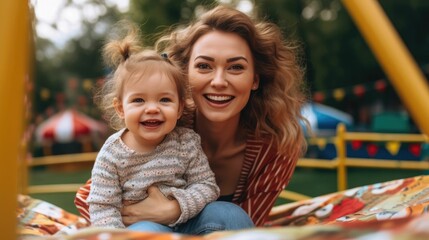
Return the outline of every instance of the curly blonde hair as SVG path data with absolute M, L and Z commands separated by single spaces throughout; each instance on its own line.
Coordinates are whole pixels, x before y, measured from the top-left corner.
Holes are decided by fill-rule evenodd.
M 196 41 L 202 36 L 214 30 L 237 34 L 246 41 L 252 53 L 255 64 L 255 74 L 259 75 L 260 82 L 257 90 L 253 91 L 247 104 L 241 113 L 240 122 L 243 127 L 260 137 L 269 136 L 274 139 L 280 153 L 295 157 L 300 156 L 306 147 L 301 121 L 306 121 L 301 114 L 301 108 L 306 100 L 303 81 L 304 70 L 299 63 L 299 44 L 291 41 L 286 42 L 279 27 L 272 23 L 260 20 L 254 20 L 245 14 L 235 9 L 220 5 L 203 14 L 184 29 L 173 30 L 159 39 L 156 44 L 158 51 L 168 52 L 171 58 L 180 66 L 182 70 L 187 71 L 191 52 Z
M 94 97 L 94 101 L 103 112 L 105 118 L 113 129 L 118 130 L 125 127 L 124 121 L 116 113 L 113 102 L 115 98 L 121 101 L 123 97 L 123 88 L 125 83 L 134 75 L 138 73 L 140 79 L 156 71 L 160 71 L 175 82 L 177 89 L 180 104 L 184 106 L 182 116 L 177 125 L 189 125 L 192 118 L 192 113 L 194 109 L 192 102 L 190 101 L 191 97 L 190 89 L 187 81 L 186 74 L 177 66 L 170 61 L 167 56 L 158 54 L 155 50 L 143 48 L 138 28 L 130 22 L 126 21 L 121 21 L 117 23 L 112 35 L 102 49 L 103 59 L 106 66 L 115 70 L 106 79 L 105 83 L 98 89 Z

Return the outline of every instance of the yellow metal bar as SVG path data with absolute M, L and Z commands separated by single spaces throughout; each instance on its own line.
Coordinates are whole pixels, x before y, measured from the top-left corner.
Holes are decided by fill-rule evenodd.
M 429 162 L 425 161 L 418 161 L 398 160 L 376 159 L 354 158 L 348 158 L 347 160 L 347 164 L 345 164 L 349 167 L 362 167 L 381 168 L 398 169 L 429 170 Z
M 3 192 L 0 207 L 0 222 L 2 239 L 16 239 L 16 217 L 18 186 L 18 161 L 23 161 L 22 146 L 21 138 L 23 133 L 24 81 L 28 73 L 29 34 L 28 1 L 0 1 L 0 98 L 0 112 L 2 116 L 0 118 L 0 143 L 1 149 L 0 188 Z
M 299 201 L 304 200 L 312 198 L 311 197 L 295 192 L 290 191 L 286 190 L 284 190 L 280 193 L 279 197 L 283 199 L 295 201 Z
M 322 137 L 312 137 L 307 139 L 307 143 L 310 145 L 319 145 L 317 144 L 321 141 L 323 141 L 327 144 L 329 143 L 333 143 L 335 142 L 335 138 L 333 137 L 326 138 Z
M 72 192 L 77 192 L 77 190 L 84 184 L 80 183 L 78 184 L 57 184 L 43 185 L 39 185 L 29 186 L 28 189 L 29 194 L 44 193 L 53 193 Z
M 347 132 L 345 135 L 345 139 L 348 141 L 352 140 L 369 141 L 391 141 L 412 142 L 429 142 L 429 137 L 423 134 L 390 134 L 374 133 L 352 132 Z
M 315 159 L 305 158 L 300 158 L 297 163 L 297 166 L 300 167 L 320 168 L 331 169 L 336 169 L 337 167 L 338 161 L 336 160 Z
M 429 89 L 422 72 L 418 67 L 380 6 L 376 0 L 342 0 L 345 6 L 370 47 L 392 83 L 396 91 L 411 114 L 414 120 L 422 132 L 429 136 L 429 112 L 427 106 L 429 102 Z
M 88 153 L 69 154 L 59 155 L 55 155 L 42 157 L 34 158 L 32 160 L 29 164 L 29 166 L 33 167 L 34 166 L 41 166 L 59 164 L 71 163 L 86 162 L 91 162 L 95 161 L 98 152 L 92 152 Z
M 346 152 L 346 142 L 344 137 L 346 133 L 346 129 L 344 124 L 340 123 L 337 127 L 337 139 L 336 143 L 337 155 L 337 159 L 338 163 L 337 168 L 337 178 L 338 190 L 341 191 L 345 190 L 347 188 L 346 157 L 347 157 Z

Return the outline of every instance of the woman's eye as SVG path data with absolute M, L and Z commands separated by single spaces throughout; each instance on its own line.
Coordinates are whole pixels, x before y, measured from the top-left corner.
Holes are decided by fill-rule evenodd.
M 202 70 L 210 69 L 210 65 L 206 63 L 199 63 L 195 66 L 199 69 L 204 69 Z
M 242 65 L 238 64 L 230 66 L 230 69 L 233 70 L 243 70 L 244 68 Z

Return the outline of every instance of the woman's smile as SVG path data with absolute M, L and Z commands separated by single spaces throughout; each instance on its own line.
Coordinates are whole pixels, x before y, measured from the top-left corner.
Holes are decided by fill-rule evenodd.
M 229 102 L 233 100 L 234 98 L 234 96 L 228 95 L 221 95 L 209 94 L 205 94 L 204 97 L 210 102 L 216 104 L 224 104 Z

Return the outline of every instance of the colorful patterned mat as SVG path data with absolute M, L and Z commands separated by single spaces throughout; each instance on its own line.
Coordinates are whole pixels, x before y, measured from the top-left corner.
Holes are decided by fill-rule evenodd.
M 72 240 L 107 239 L 146 239 L 163 240 L 171 239 L 186 240 L 211 239 L 215 240 L 226 239 L 230 240 L 237 239 L 298 239 L 302 240 L 331 239 L 376 239 L 409 240 L 429 239 L 429 176 L 416 176 L 416 177 L 368 185 L 293 203 L 283 205 L 273 208 L 267 227 L 233 232 L 219 232 L 202 237 L 167 234 L 143 233 L 121 230 L 93 228 L 88 226 L 84 219 L 46 202 L 25 196 L 18 196 L 19 206 L 17 213 L 19 224 L 19 239 L 68 239 Z

